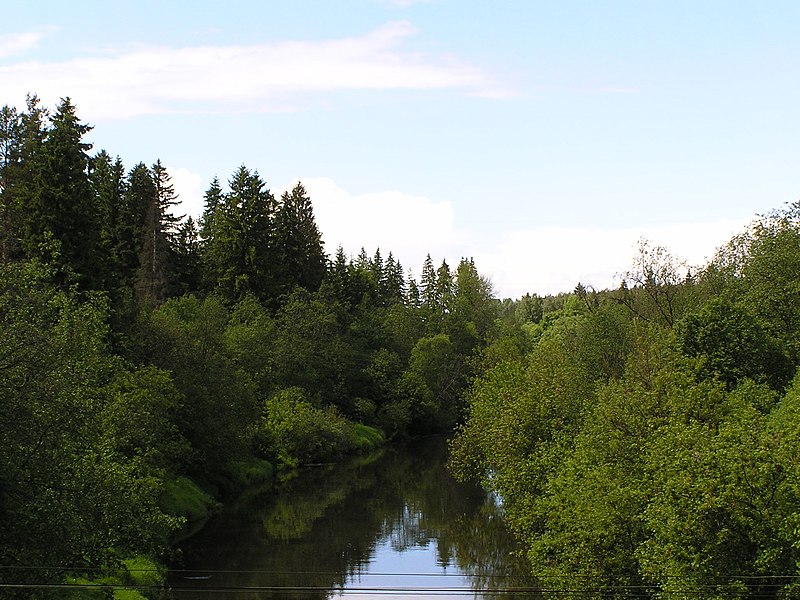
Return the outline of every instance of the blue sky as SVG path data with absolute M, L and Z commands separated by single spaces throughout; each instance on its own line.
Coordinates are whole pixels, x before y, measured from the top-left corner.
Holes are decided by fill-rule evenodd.
M 29 10 L 5 11 L 0 26 L 0 104 L 23 105 L 26 92 L 38 93 L 48 107 L 70 95 L 83 120 L 95 126 L 88 141 L 121 157 L 127 166 L 163 160 L 190 214 L 202 210 L 202 193 L 216 174 L 224 183 L 241 163 L 258 170 L 276 194 L 301 179 L 309 190 L 329 253 L 341 243 L 349 253 L 391 251 L 417 275 L 426 252 L 454 266 L 461 256 L 472 257 L 502 297 L 570 291 L 579 282 L 599 288 L 617 285 L 616 275 L 630 265 L 639 237 L 664 246 L 692 264 L 700 264 L 754 216 L 800 198 L 800 3 L 792 1 L 583 1 L 361 0 L 269 2 L 42 2 Z

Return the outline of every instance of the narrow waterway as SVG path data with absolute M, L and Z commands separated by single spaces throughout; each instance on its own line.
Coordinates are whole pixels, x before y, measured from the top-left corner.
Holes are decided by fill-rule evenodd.
M 208 522 L 201 532 L 179 545 L 182 563 L 171 572 L 170 581 L 175 599 L 214 598 L 357 598 L 416 597 L 457 598 L 530 597 L 535 582 L 528 578 L 524 563 L 513 555 L 514 546 L 501 521 L 501 507 L 494 497 L 478 487 L 456 483 L 446 470 L 446 445 L 443 439 L 432 439 L 400 449 L 387 449 L 380 456 L 340 465 L 304 469 L 285 482 L 252 491 Z

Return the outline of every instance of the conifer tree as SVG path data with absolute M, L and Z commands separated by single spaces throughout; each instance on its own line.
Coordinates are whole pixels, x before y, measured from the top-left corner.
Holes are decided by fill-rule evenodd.
M 396 261 L 392 253 L 390 252 L 385 263 L 384 272 L 382 282 L 382 294 L 387 304 L 393 304 L 402 302 L 404 297 L 405 289 L 405 285 L 402 266 L 400 262 Z
M 153 203 L 156 196 L 156 188 L 150 171 L 145 164 L 140 162 L 131 169 L 127 177 L 123 199 L 115 226 L 116 232 L 116 245 L 121 276 L 127 281 L 129 286 L 133 287 L 140 264 L 140 256 L 145 235 L 144 230 L 145 217 L 149 206 Z
M 275 217 L 275 246 L 279 269 L 277 282 L 279 293 L 287 293 L 293 286 L 298 285 L 310 291 L 318 289 L 324 275 L 326 258 L 322 246 L 321 236 L 314 218 L 312 204 L 302 183 L 298 183 L 291 192 L 286 192 L 282 195 Z
M 64 278 L 77 280 L 84 288 L 92 288 L 98 285 L 99 262 L 100 220 L 89 178 L 89 158 L 87 151 L 92 147 L 81 139 L 92 128 L 80 122 L 70 98 L 64 98 L 50 119 L 50 127 L 45 130 L 40 146 L 37 139 L 41 133 L 37 129 L 40 116 L 36 103 L 30 101 L 26 135 L 29 155 L 23 158 L 28 162 L 23 168 L 27 171 L 23 194 L 18 199 L 26 221 L 22 244 L 28 254 L 56 260 Z
M 174 215 L 171 210 L 177 203 L 177 197 L 171 184 L 169 175 L 159 159 L 150 170 L 152 189 L 150 196 L 145 198 L 145 206 L 141 249 L 139 255 L 139 269 L 137 274 L 136 287 L 137 298 L 146 306 L 155 307 L 161 304 L 172 293 L 173 248 L 180 218 Z
M 436 304 L 436 274 L 430 254 L 427 254 L 423 264 L 420 282 L 420 290 L 421 300 L 424 305 L 431 307 Z
M 104 270 L 102 274 L 103 280 L 102 288 L 109 291 L 118 288 L 125 279 L 121 257 L 123 252 L 121 246 L 120 231 L 123 226 L 126 183 L 124 167 L 121 159 L 117 157 L 113 160 L 105 150 L 101 150 L 91 161 L 90 182 L 92 186 L 100 222 L 99 252 L 103 257 Z
M 202 287 L 202 273 L 200 261 L 201 251 L 200 245 L 199 230 L 193 218 L 189 216 L 179 227 L 174 241 L 175 261 L 175 282 L 178 293 L 182 294 L 199 291 Z
M 250 292 L 262 300 L 275 300 L 275 258 L 273 234 L 273 223 L 276 207 L 275 199 L 257 172 L 252 172 L 242 165 L 229 180 L 229 192 L 220 197 L 218 184 L 213 184 L 206 197 L 207 205 L 203 220 L 204 252 L 210 279 L 231 298 L 241 298 Z
M 13 225 L 14 221 L 12 197 L 10 186 L 13 171 L 20 159 L 20 148 L 22 141 L 22 122 L 16 108 L 5 105 L 0 110 L 0 262 L 7 263 L 15 253 L 17 242 Z

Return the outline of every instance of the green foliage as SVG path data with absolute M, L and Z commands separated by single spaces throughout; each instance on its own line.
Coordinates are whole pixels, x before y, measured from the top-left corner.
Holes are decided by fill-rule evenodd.
M 174 422 L 180 435 L 188 441 L 192 450 L 186 465 L 190 472 L 198 476 L 208 472 L 221 470 L 229 459 L 244 455 L 249 448 L 248 426 L 256 421 L 258 410 L 252 379 L 240 370 L 226 350 L 225 335 L 230 313 L 219 298 L 212 296 L 202 300 L 190 295 L 169 300 L 156 311 L 144 314 L 140 320 L 135 355 L 140 362 L 149 363 L 170 372 L 179 393 L 174 411 Z
M 189 478 L 181 476 L 174 479 L 165 481 L 160 501 L 161 508 L 165 513 L 189 522 L 198 521 L 207 518 L 211 510 L 215 508 L 217 504 L 213 497 L 202 489 Z
M 745 234 L 737 237 L 695 279 L 666 250 L 645 244 L 619 290 L 599 293 L 579 285 L 572 299 L 564 298 L 530 318 L 534 299 L 524 299 L 516 312 L 504 305 L 506 329 L 481 355 L 482 372 L 468 390 L 469 415 L 452 444 L 452 467 L 461 477 L 480 477 L 503 497 L 506 519 L 525 544 L 532 568 L 547 589 L 571 589 L 602 597 L 677 597 L 692 589 L 700 598 L 793 597 L 797 590 L 791 582 L 798 574 L 798 411 L 796 315 L 798 308 L 798 204 L 762 219 Z
M 120 361 L 109 353 L 105 343 L 106 304 L 100 296 L 89 296 L 82 302 L 76 294 L 59 290 L 49 283 L 50 271 L 35 262 L 0 265 L 0 440 L 0 477 L 2 481 L 0 525 L 4 533 L 0 542 L 0 556 L 5 564 L 66 565 L 100 564 L 113 559 L 115 551 L 156 552 L 178 524 L 158 509 L 161 482 L 158 461 L 135 450 L 141 439 L 132 431 L 117 426 L 125 400 L 118 383 L 126 380 L 130 396 L 147 396 L 146 385 Z
M 227 468 L 227 474 L 235 485 L 235 489 L 243 489 L 250 486 L 270 480 L 274 474 L 274 469 L 273 464 L 265 460 L 252 457 L 235 461 L 229 464 Z
M 707 376 L 717 376 L 731 387 L 744 378 L 764 381 L 777 390 L 783 389 L 792 377 L 794 369 L 790 358 L 783 352 L 780 344 L 761 325 L 756 317 L 748 312 L 741 303 L 735 303 L 725 297 L 713 297 L 698 312 L 688 315 L 678 323 L 677 333 L 683 352 L 688 355 L 704 357 Z
M 164 163 L 137 163 L 127 172 L 121 159 L 103 150 L 92 156 L 83 138 L 91 128 L 79 121 L 73 102 L 64 98 L 51 114 L 31 95 L 24 111 L 0 108 L 0 529 L 0 558 L 6 564 L 109 565 L 134 552 L 158 555 L 183 518 L 200 519 L 219 495 L 271 477 L 272 465 L 263 458 L 293 464 L 337 460 L 348 453 L 369 451 L 384 443 L 384 430 L 391 438 L 451 429 L 463 416 L 463 397 L 475 356 L 497 332 L 497 309 L 488 280 L 479 275 L 472 260 L 462 260 L 454 272 L 444 260 L 438 269 L 427 259 L 419 286 L 390 252 L 347 258 L 342 248 L 330 262 L 324 254 L 310 198 L 300 183 L 276 201 L 258 173 L 243 166 L 230 177 L 227 190 L 215 178 L 206 194 L 206 209 L 198 224 L 172 214 L 177 198 Z
M 275 458 L 282 464 L 292 466 L 303 464 L 334 461 L 355 450 L 371 450 L 383 439 L 380 431 L 363 425 L 353 424 L 339 414 L 334 407 L 315 408 L 306 398 L 302 390 L 298 388 L 288 388 L 276 392 L 265 402 L 263 416 L 257 432 L 262 453 L 266 456 Z

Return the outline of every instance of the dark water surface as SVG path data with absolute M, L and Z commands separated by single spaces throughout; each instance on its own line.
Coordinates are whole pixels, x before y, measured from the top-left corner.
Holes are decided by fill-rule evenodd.
M 514 548 L 500 518 L 501 508 L 495 498 L 476 486 L 457 484 L 446 471 L 446 445 L 443 439 L 432 439 L 400 449 L 388 449 L 379 457 L 343 465 L 305 469 L 288 481 L 250 493 L 208 522 L 201 532 L 179 545 L 184 561 L 169 576 L 175 599 L 204 598 L 385 598 L 389 597 L 482 598 L 528 598 L 534 582 L 525 577 L 525 565 L 512 555 Z

